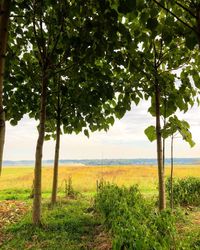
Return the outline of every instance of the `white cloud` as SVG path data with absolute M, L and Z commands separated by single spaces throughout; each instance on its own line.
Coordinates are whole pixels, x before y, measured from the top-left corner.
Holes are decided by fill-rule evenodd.
M 144 133 L 145 128 L 155 123 L 155 119 L 147 112 L 148 107 L 148 103 L 143 101 L 138 107 L 133 107 L 131 111 L 126 114 L 123 119 L 116 121 L 113 127 L 112 126 L 108 132 L 96 132 L 90 135 L 89 139 L 82 134 L 78 135 L 62 135 L 61 142 L 60 159 L 79 159 L 96 158 L 100 159 L 113 158 L 156 158 L 156 144 L 149 142 Z M 32 119 L 29 119 L 27 116 L 22 119 L 17 126 L 13 127 L 7 123 L 6 134 L 6 138 L 4 158 L 6 160 L 33 160 L 35 155 L 35 150 L 37 138 L 37 131 L 36 127 L 38 123 Z M 194 107 L 193 109 L 189 110 L 187 114 L 177 114 L 182 119 L 186 119 L 191 125 L 191 129 L 194 138 L 197 143 L 196 147 L 192 149 L 184 142 L 180 139 L 175 140 L 175 157 L 199 157 L 200 147 L 199 141 L 200 137 L 199 126 L 200 128 L 200 108 Z M 44 151 L 43 155 L 44 159 L 53 159 L 54 153 L 54 148 L 55 142 L 52 140 L 44 143 Z M 169 156 L 169 150 L 167 150 L 167 156 Z M 167 145 L 169 149 L 169 141 Z

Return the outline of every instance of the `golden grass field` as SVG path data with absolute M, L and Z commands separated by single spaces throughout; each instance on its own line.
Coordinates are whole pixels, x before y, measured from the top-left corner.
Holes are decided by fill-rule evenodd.
M 70 176 L 72 179 L 72 183 L 73 187 L 76 191 L 85 192 L 92 192 L 96 190 L 96 181 L 102 178 L 106 181 L 112 182 L 121 185 L 129 186 L 133 184 L 138 184 L 142 192 L 147 193 L 156 193 L 157 187 L 157 168 L 150 166 L 63 166 L 59 168 L 59 182 L 58 187 L 60 191 L 64 190 L 65 182 Z M 13 189 L 31 189 L 33 178 L 33 167 L 4 167 L 3 170 L 2 175 L 0 178 L 0 190 Z M 180 166 L 175 166 L 174 177 L 182 178 L 188 176 L 200 177 L 200 165 L 183 166 L 179 165 Z M 43 191 L 51 191 L 53 168 L 51 167 L 44 167 L 42 171 L 42 185 Z M 170 168 L 166 166 L 166 176 L 170 175 Z

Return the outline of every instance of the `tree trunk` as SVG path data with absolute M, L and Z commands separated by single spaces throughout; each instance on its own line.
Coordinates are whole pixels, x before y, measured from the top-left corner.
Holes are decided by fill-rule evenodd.
M 51 201 L 51 205 L 54 205 L 56 203 L 57 193 L 58 176 L 58 169 L 59 157 L 60 141 L 60 118 L 59 116 L 57 120 L 56 137 L 56 144 L 55 149 L 54 166 L 53 179 L 52 194 Z
M 5 63 L 6 52 L 7 44 L 8 32 L 8 28 L 10 9 L 10 0 L 1 0 L 0 9 L 1 14 L 0 15 L 0 176 L 1 174 L 3 158 L 3 152 L 5 137 L 5 112 L 3 106 L 3 86 Z
M 155 96 L 156 114 L 156 126 L 157 144 L 157 153 L 158 171 L 159 189 L 159 210 L 162 210 L 166 208 L 165 191 L 164 171 L 163 165 L 163 161 L 162 142 L 161 132 L 160 117 L 160 91 L 157 78 L 156 80 L 155 78 Z
M 173 143 L 174 135 L 172 135 L 171 140 L 171 168 L 170 183 L 170 206 L 172 210 L 173 208 L 173 172 L 174 168 L 173 155 Z
M 164 104 L 164 123 L 163 125 L 164 129 L 166 125 L 166 110 L 167 112 L 166 107 L 167 109 L 166 104 L 166 93 L 163 95 L 165 95 Z M 165 138 L 163 138 L 163 170 L 165 173 Z M 166 92 L 166 88 L 165 86 L 164 92 Z
M 47 89 L 47 84 L 48 80 L 46 72 L 44 72 L 42 76 L 42 88 L 40 104 L 40 115 L 39 132 L 36 149 L 35 160 L 34 181 L 34 189 L 33 210 L 33 214 L 32 216 L 33 224 L 38 225 L 41 223 L 41 183 L 42 163 L 42 156 L 43 146 L 45 131 L 46 111 L 46 107 Z
M 199 50 L 200 48 L 200 8 L 197 8 L 196 11 L 196 18 L 197 16 L 196 20 L 197 24 L 196 23 L 197 31 L 197 36 L 199 44 Z

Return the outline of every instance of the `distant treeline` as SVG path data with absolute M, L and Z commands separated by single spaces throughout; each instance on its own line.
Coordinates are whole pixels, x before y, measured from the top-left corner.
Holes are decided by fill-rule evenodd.
M 97 166 L 107 165 L 111 166 L 118 165 L 155 165 L 157 164 L 157 160 L 153 158 L 151 159 L 145 159 L 139 158 L 137 159 L 83 159 L 77 160 L 73 159 L 67 160 L 60 160 L 59 163 L 61 164 L 70 165 L 74 165 L 78 164 L 83 165 L 99 165 Z M 174 158 L 174 164 L 179 165 L 195 165 L 200 163 L 200 158 Z M 35 161 L 31 160 L 23 160 L 21 161 L 4 161 L 3 164 L 5 166 L 33 166 Z M 53 160 L 47 160 L 43 161 L 44 166 L 45 165 L 53 165 Z M 165 158 L 165 163 L 166 165 L 170 165 L 170 158 Z

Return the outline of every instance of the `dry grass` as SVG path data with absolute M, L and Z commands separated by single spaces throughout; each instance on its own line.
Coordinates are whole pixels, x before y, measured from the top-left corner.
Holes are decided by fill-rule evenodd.
M 96 187 L 96 181 L 102 178 L 106 181 L 112 182 L 121 185 L 129 186 L 133 184 L 138 184 L 142 190 L 146 193 L 155 193 L 157 188 L 157 168 L 150 166 L 62 166 L 59 170 L 59 182 L 58 186 L 60 190 L 64 190 L 65 180 L 70 176 L 71 176 L 74 189 L 78 191 L 85 192 L 91 192 L 95 191 Z M 33 176 L 33 168 L 29 167 L 4 167 L 2 175 L 0 178 L 0 190 L 11 189 L 31 189 Z M 177 177 L 196 176 L 200 177 L 200 166 L 175 166 L 174 176 Z M 43 170 L 43 190 L 46 191 L 51 190 L 53 169 L 52 167 L 44 167 Z M 169 175 L 170 171 L 170 167 L 166 167 L 166 175 Z

